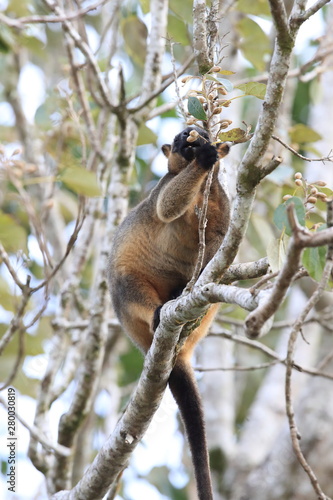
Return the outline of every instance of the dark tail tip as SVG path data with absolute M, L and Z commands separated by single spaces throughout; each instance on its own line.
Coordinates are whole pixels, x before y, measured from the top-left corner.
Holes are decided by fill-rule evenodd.
M 199 500 L 213 500 L 212 488 L 209 464 L 209 460 L 206 437 L 203 411 L 202 407 L 200 394 L 199 394 L 192 367 L 187 363 L 177 360 L 169 379 L 169 386 L 179 408 L 186 432 L 191 451 L 197 486 Z

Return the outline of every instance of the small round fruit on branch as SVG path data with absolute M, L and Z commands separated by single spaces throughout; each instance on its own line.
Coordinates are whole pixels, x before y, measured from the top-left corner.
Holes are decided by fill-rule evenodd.
M 189 125 L 195 125 L 198 121 L 197 119 L 193 117 L 189 117 L 186 121 L 186 124 Z
M 194 142 L 198 139 L 200 135 L 196 130 L 192 130 L 187 138 L 187 142 Z

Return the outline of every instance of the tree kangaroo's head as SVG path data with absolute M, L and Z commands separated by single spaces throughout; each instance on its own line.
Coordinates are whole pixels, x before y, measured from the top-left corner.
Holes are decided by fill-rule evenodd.
M 175 136 L 172 145 L 166 144 L 161 147 L 164 154 L 168 159 L 168 168 L 170 173 L 177 173 L 187 166 L 196 156 L 197 151 L 204 145 L 211 142 L 208 132 L 198 127 L 188 127 Z M 189 137 L 191 141 L 187 141 Z

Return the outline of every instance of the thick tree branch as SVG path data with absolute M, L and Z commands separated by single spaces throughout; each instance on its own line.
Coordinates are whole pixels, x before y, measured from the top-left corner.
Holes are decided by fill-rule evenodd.
M 290 45 L 291 40 L 290 34 L 289 32 L 288 19 L 284 1 L 282 0 L 269 0 L 270 9 L 271 11 L 277 35 L 278 40 L 281 47 Z
M 119 421 L 115 430 L 99 452 L 95 459 L 81 480 L 71 492 L 60 492 L 53 496 L 54 499 L 73 499 L 98 500 L 102 498 L 122 470 L 126 467 L 129 458 L 134 449 L 142 438 L 162 398 L 173 364 L 175 348 L 181 329 L 176 321 L 170 322 L 163 318 L 154 336 L 152 345 L 145 359 L 144 368 L 137 387 L 123 415 Z
M 182 327 L 185 323 L 195 320 L 203 314 L 210 303 L 222 301 L 239 304 L 246 309 L 254 309 L 266 292 L 259 292 L 256 298 L 247 290 L 231 286 L 211 284 L 199 289 L 195 287 L 193 292 L 174 301 L 168 302 L 163 308 L 161 314 L 161 323 L 154 336 L 152 345 L 146 357 L 143 372 L 136 390 L 126 410 L 113 433 L 98 454 L 93 463 L 75 488 L 70 492 L 61 492 L 53 496 L 54 499 L 79 498 L 85 498 L 85 500 L 97 500 L 102 497 L 126 465 L 129 457 L 133 450 L 144 434 L 162 398 L 172 367 Z
M 139 104 L 146 102 L 150 95 L 160 87 L 162 79 L 162 62 L 165 49 L 165 41 L 167 25 L 168 7 L 168 0 L 151 0 L 150 4 L 151 18 L 151 30 L 149 36 L 149 42 L 147 48 L 147 53 L 145 63 L 142 85 L 142 90 Z M 145 113 L 149 112 L 145 109 Z
M 213 65 L 213 61 L 210 59 L 207 41 L 207 9 L 205 0 L 194 0 L 193 5 L 193 46 L 194 52 L 198 65 L 200 74 L 204 74 L 208 72 Z

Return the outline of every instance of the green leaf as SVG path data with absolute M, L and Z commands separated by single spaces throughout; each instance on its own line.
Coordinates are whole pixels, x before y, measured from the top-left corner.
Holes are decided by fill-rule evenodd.
M 200 101 L 196 98 L 196 97 L 192 96 L 188 98 L 188 112 L 194 117 L 200 120 L 207 120 L 207 116 Z
M 146 14 L 150 12 L 150 1 L 148 0 L 140 0 L 140 4 L 143 14 Z
M 44 103 L 38 107 L 35 113 L 35 118 L 34 116 L 35 124 L 37 125 L 41 128 L 45 129 L 49 129 L 51 128 L 53 124 L 51 119 L 50 118 L 50 111 L 48 105 Z
M 258 24 L 251 19 L 244 16 L 237 24 L 236 27 L 241 37 L 239 47 L 248 61 L 251 62 L 254 67 L 260 71 L 265 70 L 267 56 L 271 54 L 271 44 L 269 38 Z
M 0 241 L 4 247 L 8 252 L 16 252 L 20 250 L 26 251 L 27 247 L 26 245 L 27 239 L 26 232 L 23 227 L 18 224 L 13 217 L 0 211 Z
M 30 36 L 23 32 L 22 32 L 18 38 L 18 42 L 20 46 L 27 48 L 30 51 L 36 56 L 41 57 L 46 54 L 45 53 L 45 45 L 41 40 L 34 36 Z
M 236 143 L 242 143 L 248 141 L 248 136 L 247 138 L 246 133 L 247 132 L 242 129 L 238 128 L 235 128 L 228 131 L 220 133 L 218 137 L 220 141 L 230 141 Z
M 245 84 L 241 84 L 238 86 L 236 88 L 244 92 L 245 95 L 251 95 L 256 97 L 260 99 L 264 99 L 266 91 L 266 84 L 254 82 L 250 82 Z
M 252 248 L 258 252 L 261 255 L 265 253 L 267 246 L 269 242 L 274 236 L 273 229 L 268 218 L 255 213 L 252 213 L 250 218 L 248 235 L 247 237 Z
M 285 261 L 286 257 L 287 243 L 289 238 L 285 234 L 284 237 L 277 239 L 271 239 L 267 246 L 266 251 L 267 251 L 267 255 L 272 272 L 278 272 L 282 267 Z
M 192 24 L 192 12 L 193 4 L 192 0 L 170 0 L 169 3 L 170 9 L 181 19 L 185 22 L 191 24 Z
M 303 203 L 301 199 L 294 196 L 282 204 L 278 206 L 274 213 L 273 220 L 275 224 L 281 231 L 285 229 L 286 234 L 290 236 L 292 233 L 289 223 L 287 213 L 287 206 L 293 202 L 297 218 L 300 225 L 305 226 L 305 208 Z
M 10 1 L 6 10 L 7 15 L 8 14 L 15 14 L 14 18 L 24 17 L 22 16 L 27 16 L 32 13 L 31 10 L 32 6 L 30 0 L 10 0 Z
M 168 25 L 167 30 L 168 36 L 172 38 L 172 40 L 185 46 L 189 44 L 189 40 L 187 27 L 185 23 L 177 17 L 169 14 L 168 19 Z
M 235 72 L 228 70 L 221 70 L 216 74 L 227 75 L 231 75 L 235 74 Z
M 308 272 L 311 277 L 316 281 L 320 281 L 325 266 L 326 260 L 327 246 L 322 246 L 320 247 L 306 248 L 303 253 L 302 258 L 302 263 Z
M 96 174 L 85 169 L 81 167 L 72 165 L 65 168 L 60 174 L 60 179 L 64 184 L 75 192 L 81 195 L 92 197 L 101 195 L 101 191 L 96 178 Z
M 227 92 L 232 92 L 232 91 L 234 88 L 232 82 L 230 82 L 230 80 L 222 78 L 215 78 L 217 77 L 209 74 L 207 75 L 205 75 L 205 79 L 213 81 L 217 83 L 218 84 L 223 86 Z
M 10 288 L 7 281 L 1 276 L 0 277 L 0 305 L 5 309 L 8 311 L 14 312 L 15 310 L 15 299 L 10 291 Z
M 148 34 L 146 25 L 136 16 L 132 15 L 123 19 L 121 22 L 121 28 L 127 51 L 129 55 L 138 65 L 143 66 L 145 59 L 146 55 L 147 39 L 147 34 Z
M 231 91 L 235 88 L 234 87 L 231 81 L 227 79 L 223 78 L 219 78 L 218 81 L 224 86 L 228 93 L 229 92 L 233 92 Z
M 0 24 L 0 52 L 7 53 L 11 50 L 15 43 L 15 39 L 11 31 L 6 25 L 2 24 Z
M 205 74 L 205 79 L 208 80 L 213 81 L 219 84 L 220 83 L 218 79 L 212 75 L 208 74 L 206 76 Z
M 149 128 L 145 125 L 141 125 L 139 129 L 137 144 L 137 146 L 139 146 L 147 144 L 156 143 L 157 139 L 157 135 Z
M 292 142 L 299 144 L 310 142 L 315 142 L 322 139 L 322 136 L 314 130 L 313 129 L 302 124 L 296 124 L 296 125 L 289 129 L 289 136 Z
M 220 88 L 222 85 L 224 89 L 228 92 L 232 92 L 234 88 L 234 87 L 230 80 L 228 80 L 225 78 L 216 78 L 215 76 L 211 75 L 205 75 L 205 79 L 219 84 Z M 218 88 L 215 90 L 219 90 L 219 88 Z
M 130 345 L 128 351 L 119 357 L 120 366 L 119 375 L 119 385 L 122 387 L 132 383 L 136 381 L 139 377 L 142 372 L 143 364 L 143 358 L 140 352 L 134 346 Z
M 257 1 L 249 0 L 238 0 L 237 6 L 237 10 L 246 14 L 250 14 L 259 16 L 263 15 L 266 16 L 270 16 L 270 12 L 269 5 L 267 1 L 268 0 L 255 0 Z

